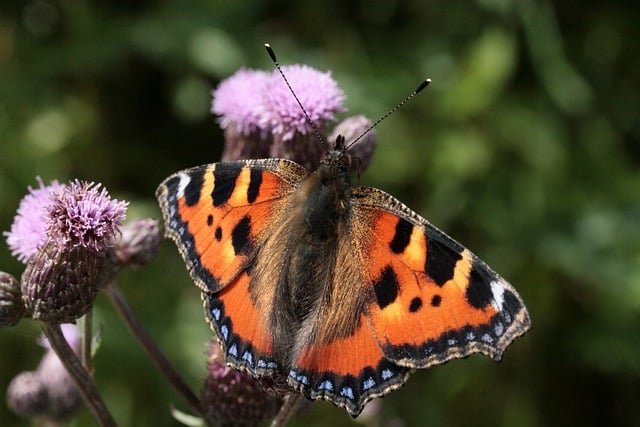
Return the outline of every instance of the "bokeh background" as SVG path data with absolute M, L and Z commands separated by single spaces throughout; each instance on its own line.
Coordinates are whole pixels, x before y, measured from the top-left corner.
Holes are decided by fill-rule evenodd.
M 380 148 L 360 182 L 387 190 L 474 251 L 514 284 L 528 305 L 534 328 L 509 348 L 500 364 L 479 355 L 415 374 L 404 388 L 389 395 L 364 423 L 373 426 L 463 425 L 467 426 L 640 425 L 640 113 L 639 9 L 635 2 L 561 2 L 521 0 L 429 1 L 376 0 L 308 2 L 300 1 L 218 1 L 149 0 L 137 1 L 5 0 L 0 5 L 0 230 L 9 230 L 19 200 L 40 175 L 45 181 L 78 178 L 104 183 L 116 197 L 130 200 L 129 218 L 160 215 L 152 194 L 163 178 L 178 169 L 219 159 L 223 135 L 209 111 L 210 90 L 240 67 L 273 68 L 262 44 L 270 41 L 283 64 L 302 63 L 330 71 L 347 94 L 348 113 L 381 116 L 428 75 L 433 85 L 377 128 Z M 148 329 L 197 391 L 205 375 L 205 343 L 211 336 L 203 319 L 199 298 L 172 243 L 165 242 L 157 259 L 146 268 L 122 273 L 117 280 Z M 97 298 L 96 321 L 102 331 L 102 344 L 95 360 L 97 382 L 117 420 L 124 426 L 177 426 L 168 411 L 170 404 L 186 409 L 131 338 L 104 297 Z M 17 327 L 0 330 L 0 395 L 17 372 L 35 368 L 43 351 L 35 342 L 40 330 L 32 321 L 22 321 Z M 319 402 L 300 415 L 293 425 L 353 425 L 344 411 Z M 4 242 L 0 246 L 0 268 L 19 277 L 24 267 L 12 258 Z M 30 423 L 15 417 L 0 402 L 0 425 L 26 426 Z M 74 425 L 93 425 L 91 417 L 84 410 Z

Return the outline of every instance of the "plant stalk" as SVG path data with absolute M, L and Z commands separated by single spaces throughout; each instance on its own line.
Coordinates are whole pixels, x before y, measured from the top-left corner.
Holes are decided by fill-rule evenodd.
M 128 303 L 125 297 L 113 281 L 104 289 L 127 327 L 141 345 L 154 364 L 169 381 L 173 387 L 183 398 L 192 410 L 196 412 L 198 415 L 202 415 L 202 408 L 201 403 L 197 396 L 193 393 L 188 385 L 165 356 L 144 328 Z
M 42 328 L 48 340 L 51 347 L 55 352 L 78 387 L 86 404 L 98 422 L 101 427 L 117 427 L 116 423 L 103 401 L 99 392 L 93 380 L 86 369 L 82 365 L 80 360 L 66 340 L 59 324 L 53 324 L 41 322 Z

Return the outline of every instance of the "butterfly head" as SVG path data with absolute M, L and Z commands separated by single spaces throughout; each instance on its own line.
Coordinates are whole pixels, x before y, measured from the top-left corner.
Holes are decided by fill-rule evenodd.
M 340 173 L 340 175 L 347 175 L 347 171 L 352 167 L 352 157 L 347 151 L 346 139 L 343 135 L 339 134 L 336 138 L 334 147 L 329 149 L 324 157 L 321 161 L 320 166 L 333 171 L 333 173 Z

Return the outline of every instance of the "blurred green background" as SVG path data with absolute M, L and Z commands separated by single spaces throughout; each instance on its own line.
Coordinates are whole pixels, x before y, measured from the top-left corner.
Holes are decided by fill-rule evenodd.
M 38 175 L 45 180 L 79 178 L 101 182 L 117 197 L 130 200 L 129 218 L 160 215 L 152 194 L 163 178 L 178 169 L 218 160 L 222 146 L 222 133 L 209 113 L 210 90 L 240 67 L 273 68 L 262 44 L 270 41 L 283 64 L 304 63 L 332 73 L 346 93 L 349 113 L 378 118 L 427 76 L 433 79 L 432 86 L 377 128 L 379 144 L 374 161 L 360 182 L 387 190 L 474 251 L 516 286 L 529 308 L 534 328 L 510 347 L 499 365 L 480 355 L 414 374 L 404 388 L 389 395 L 367 423 L 373 426 L 463 425 L 468 426 L 639 425 L 640 383 L 640 56 L 638 52 L 640 10 L 635 2 L 557 2 L 525 0 L 427 1 L 376 0 L 311 2 L 297 1 L 103 1 L 3 0 L 0 11 L 0 230 L 9 230 L 19 200 Z M 173 243 L 165 242 L 157 259 L 145 269 L 124 272 L 117 281 L 151 333 L 197 391 L 205 374 L 205 342 L 211 335 L 203 319 L 199 298 Z M 103 295 L 97 299 L 96 321 L 102 329 L 103 342 L 95 361 L 97 382 L 117 420 L 124 426 L 177 426 L 167 410 L 171 404 L 187 409 L 157 373 L 125 330 Z M 35 342 L 40 330 L 32 321 L 22 321 L 18 327 L 0 330 L 0 391 L 18 372 L 35 368 L 43 352 Z M 320 402 L 296 418 L 295 425 L 353 425 L 346 412 Z M 24 267 L 12 258 L 4 243 L 0 245 L 0 269 L 19 277 Z M 0 404 L 0 425 L 28 426 Z M 85 410 L 74 425 L 93 425 Z

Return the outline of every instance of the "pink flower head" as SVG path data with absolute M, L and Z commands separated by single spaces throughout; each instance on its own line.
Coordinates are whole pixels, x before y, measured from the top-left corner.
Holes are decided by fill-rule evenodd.
M 296 133 L 306 135 L 312 131 L 312 127 L 278 71 L 269 73 L 262 71 L 242 69 L 221 83 L 213 93 L 212 112 L 220 116 L 219 120 L 222 128 L 227 130 L 233 123 L 237 132 L 247 135 L 252 132 L 258 130 L 279 135 L 282 140 L 292 140 Z M 305 65 L 282 66 L 283 71 L 310 118 L 319 128 L 323 127 L 326 121 L 335 120 L 335 114 L 344 111 L 343 103 L 345 96 L 329 72 L 324 73 Z
M 48 238 L 58 238 L 71 245 L 79 245 L 96 249 L 109 246 L 125 214 L 127 203 L 113 199 L 109 195 L 107 191 L 98 184 L 81 182 L 76 180 L 64 185 L 54 180 L 46 187 L 38 176 L 37 180 L 39 185 L 36 189 L 29 187 L 29 193 L 21 200 L 10 231 L 3 234 L 11 251 L 21 262 L 26 263 L 46 242 Z
M 293 65 L 281 67 L 295 93 L 313 123 L 321 129 L 327 120 L 335 120 L 335 113 L 345 111 L 343 104 L 345 96 L 329 72 L 324 73 L 305 65 Z M 266 110 L 262 120 L 263 126 L 269 129 L 275 134 L 281 134 L 284 141 L 294 138 L 295 133 L 306 135 L 312 132 L 313 128 L 306 118 L 302 109 L 293 96 L 279 72 L 274 71 L 267 82 L 264 93 Z

